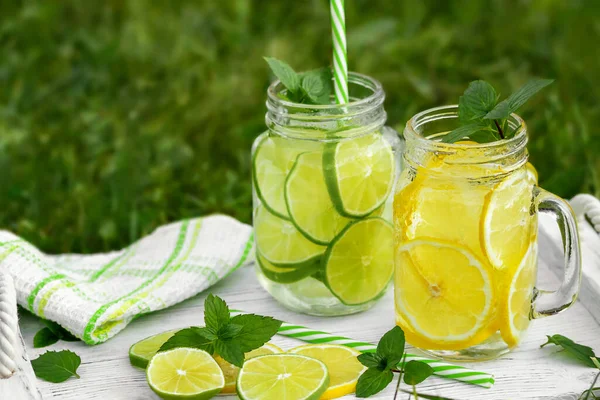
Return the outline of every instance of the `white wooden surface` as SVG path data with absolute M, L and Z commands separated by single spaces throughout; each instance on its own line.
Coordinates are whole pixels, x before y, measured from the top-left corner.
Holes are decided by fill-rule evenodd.
M 578 302 L 572 308 L 557 316 L 534 321 L 524 342 L 513 352 L 497 360 L 468 365 L 473 368 L 493 373 L 497 382 L 491 390 L 434 377 L 419 385 L 419 392 L 441 395 L 457 399 L 576 399 L 590 384 L 597 370 L 580 366 L 560 352 L 556 346 L 539 347 L 548 335 L 559 333 L 590 346 L 600 353 L 600 326 L 583 304 Z M 79 343 L 60 342 L 45 349 L 32 349 L 32 340 L 36 331 L 43 326 L 31 316 L 21 319 L 21 327 L 31 359 L 48 350 L 70 349 L 78 353 L 83 360 L 79 371 L 81 379 L 73 379 L 61 384 L 53 384 L 38 380 L 38 386 L 45 399 L 74 400 L 127 400 L 158 399 L 147 386 L 144 371 L 131 366 L 128 360 L 128 348 L 138 340 L 166 330 L 202 324 L 204 293 L 172 308 L 143 317 L 133 322 L 126 330 L 104 344 L 92 347 Z M 224 298 L 231 307 L 258 313 L 361 340 L 376 342 L 394 323 L 392 289 L 372 310 L 353 316 L 330 318 L 322 318 L 298 315 L 283 308 L 260 287 L 254 275 L 253 268 L 249 267 L 238 271 L 212 288 L 212 292 Z M 547 266 L 548 260 L 557 257 L 556 251 L 541 247 L 540 276 L 539 287 L 546 289 L 556 288 L 558 280 Z M 302 343 L 297 340 L 276 336 L 273 341 L 285 349 Z M 392 385 L 373 399 L 392 399 L 394 389 Z M 585 304 L 589 307 L 600 307 L 600 304 Z M 399 397 L 406 400 L 407 394 Z

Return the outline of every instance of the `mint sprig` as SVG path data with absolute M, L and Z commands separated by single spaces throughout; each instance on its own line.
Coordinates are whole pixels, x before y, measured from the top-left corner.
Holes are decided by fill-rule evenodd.
M 225 301 L 219 297 L 209 294 L 204 302 L 205 308 L 204 315 L 205 327 L 191 327 L 179 331 L 163 344 L 159 351 L 164 351 L 180 347 L 190 347 L 204 350 L 211 354 L 217 354 L 230 363 L 239 367 L 244 364 L 244 354 L 260 347 L 270 340 L 277 332 L 282 322 L 272 318 L 253 314 L 243 314 L 231 317 L 229 308 Z
M 443 143 L 453 143 L 463 139 L 468 138 L 479 143 L 484 143 L 511 138 L 517 133 L 508 126 L 507 121 L 511 114 L 515 112 L 528 100 L 542 89 L 554 81 L 546 79 L 535 79 L 530 81 L 504 100 L 498 103 L 499 96 L 491 85 L 483 80 L 472 81 L 459 100 L 458 116 L 461 126 L 453 130 L 442 138 Z
M 368 368 L 358 379 L 356 390 L 356 396 L 360 398 L 369 397 L 383 390 L 392 382 L 395 372 L 399 373 L 398 383 L 396 391 L 397 395 L 403 374 L 405 383 L 413 386 L 413 391 L 416 391 L 416 385 L 422 382 L 433 374 L 433 370 L 428 364 L 414 360 L 407 363 L 402 367 L 402 361 L 405 355 L 405 336 L 403 330 L 398 326 L 396 326 L 381 337 L 375 353 L 364 353 L 356 357 L 360 363 Z
M 270 57 L 264 57 L 274 74 L 286 88 L 286 92 L 279 95 L 285 99 L 296 103 L 307 104 L 330 104 L 331 94 L 333 90 L 332 73 L 330 68 L 323 68 L 307 71 L 302 73 L 298 73 L 288 64 L 283 61 Z

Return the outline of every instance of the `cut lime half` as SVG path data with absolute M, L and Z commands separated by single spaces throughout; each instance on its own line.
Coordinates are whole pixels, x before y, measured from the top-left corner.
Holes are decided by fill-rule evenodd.
M 351 224 L 334 239 L 327 251 L 324 259 L 326 283 L 334 295 L 343 303 L 347 305 L 359 305 L 372 300 L 383 294 L 393 274 L 393 229 L 391 224 L 383 219 L 376 217 L 357 221 Z
M 341 216 L 337 211 L 329 195 L 323 172 L 323 153 L 319 151 L 300 154 L 288 176 L 285 185 L 285 198 L 289 216 L 296 227 L 310 240 L 318 244 L 326 245 L 350 222 L 348 218 Z
M 325 145 L 323 163 L 327 187 L 335 208 L 341 215 L 358 218 L 366 216 L 382 205 L 390 195 L 393 187 L 395 170 L 394 155 L 390 145 L 379 132 L 358 138 Z
M 151 359 L 158 351 L 163 344 L 175 334 L 179 330 L 171 330 L 169 331 L 163 332 L 144 339 L 132 345 L 129 350 L 130 363 L 134 366 L 145 369 Z
M 190 348 L 176 348 L 171 350 L 158 353 L 151 360 L 146 371 L 147 375 L 147 380 L 152 390 L 161 398 L 173 400 L 179 399 L 200 400 L 210 399 L 222 390 L 225 382 L 222 370 L 210 354 L 202 350 Z
M 285 180 L 295 161 L 298 154 L 305 151 L 314 150 L 322 146 L 319 142 L 286 139 L 281 137 L 264 134 L 257 141 L 257 145 L 254 151 L 252 162 L 252 174 L 256 192 L 263 205 L 272 213 L 282 218 L 288 218 L 283 191 Z
M 312 265 L 304 265 L 299 268 L 283 268 L 275 266 L 257 252 L 256 256 L 256 260 L 263 274 L 270 280 L 274 282 L 286 284 L 296 282 L 305 278 L 319 271 L 320 267 L 320 260 L 316 259 Z
M 278 217 L 272 214 L 263 207 L 259 207 L 256 212 L 254 223 L 255 234 L 258 250 L 263 257 L 275 266 L 286 268 L 299 268 L 314 265 L 324 252 L 326 248 L 310 241 L 289 221 Z
M 242 400 L 318 400 L 328 387 L 329 381 L 329 375 L 326 365 L 320 361 L 301 354 L 280 354 L 266 355 L 253 358 L 246 361 L 238 376 L 237 385 L 237 392 Z

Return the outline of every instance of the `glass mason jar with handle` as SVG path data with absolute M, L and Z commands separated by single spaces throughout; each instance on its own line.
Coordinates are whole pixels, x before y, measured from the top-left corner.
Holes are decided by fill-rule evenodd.
M 294 103 L 284 99 L 285 89 L 279 81 L 273 83 L 268 90 L 266 122 L 268 129 L 255 140 L 252 151 L 252 169 L 254 196 L 253 220 L 256 246 L 256 272 L 263 287 L 282 304 L 293 310 L 314 315 L 344 315 L 368 309 L 384 294 L 393 274 L 393 228 L 391 223 L 392 195 L 397 170 L 395 154 L 401 143 L 392 129 L 385 127 L 384 93 L 379 82 L 366 76 L 350 72 L 349 79 L 350 104 L 313 105 Z
M 404 131 L 406 146 L 403 158 L 403 171 L 398 181 L 394 200 L 395 254 L 395 304 L 397 324 L 403 328 L 410 343 L 441 358 L 469 361 L 495 358 L 519 344 L 532 319 L 555 314 L 569 307 L 575 300 L 579 289 L 581 268 L 579 242 L 575 218 L 569 205 L 562 199 L 538 187 L 536 170 L 528 163 L 526 124 L 520 117 L 514 114 L 507 121 L 516 134 L 510 139 L 481 144 L 467 140 L 451 144 L 443 143 L 438 140 L 458 126 L 458 106 L 446 106 L 425 111 L 416 115 L 408 122 Z M 563 234 L 565 261 L 563 282 L 557 292 L 546 292 L 535 287 L 537 272 L 537 225 L 539 212 L 550 213 L 555 217 Z

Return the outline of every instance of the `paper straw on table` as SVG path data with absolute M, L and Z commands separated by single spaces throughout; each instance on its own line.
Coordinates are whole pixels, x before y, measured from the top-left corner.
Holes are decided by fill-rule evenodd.
M 362 342 L 348 338 L 331 334 L 326 332 L 314 330 L 303 326 L 283 322 L 278 332 L 279 335 L 289 337 L 313 344 L 337 344 L 346 346 L 362 352 L 372 352 L 376 350 L 376 346 L 370 343 Z M 460 366 L 451 364 L 441 361 L 427 358 L 417 355 L 407 353 L 405 361 L 417 360 L 429 364 L 432 368 L 437 376 L 479 386 L 486 388 L 491 388 L 494 383 L 494 376 L 488 373 L 473 370 Z M 232 310 L 230 314 L 235 315 L 245 313 L 242 311 L 236 310 Z
M 333 45 L 333 55 L 334 77 L 335 96 L 337 104 L 344 104 L 349 102 L 348 85 L 347 45 L 346 40 L 345 15 L 344 12 L 344 0 L 331 0 L 330 5 Z

